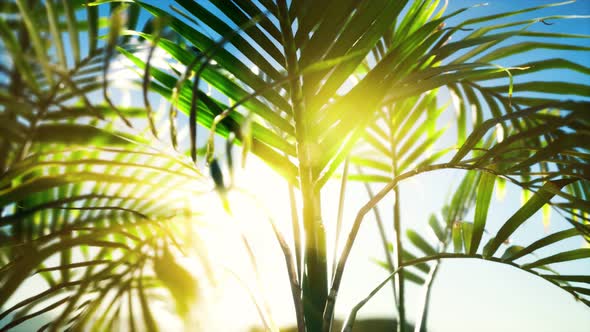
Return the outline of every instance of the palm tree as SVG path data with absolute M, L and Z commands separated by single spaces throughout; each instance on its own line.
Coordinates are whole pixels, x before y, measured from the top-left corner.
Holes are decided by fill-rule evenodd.
M 575 53 L 590 50 L 575 41 L 588 36 L 534 31 L 534 27 L 573 16 L 557 16 L 520 19 L 518 15 L 536 12 L 553 4 L 467 19 L 452 27 L 444 23 L 461 17 L 470 7 L 448 14 L 442 1 L 352 1 L 201 1 L 178 0 L 160 7 L 139 0 L 126 5 L 115 1 L 13 1 L 2 4 L 0 26 L 3 53 L 12 59 L 2 66 L 0 155 L 1 249 L 1 318 L 12 315 L 6 329 L 59 307 L 59 315 L 43 328 L 108 329 L 125 316 L 130 328 L 158 329 L 149 304 L 161 284 L 168 289 L 178 312 L 188 317 L 193 293 L 178 286 L 195 284 L 192 277 L 173 257 L 191 247 L 194 221 L 200 219 L 190 198 L 207 192 L 211 186 L 196 163 L 204 157 L 222 201 L 233 188 L 225 178 L 215 155 L 214 133 L 227 140 L 228 167 L 232 169 L 231 145 L 240 144 L 244 155 L 254 154 L 283 176 L 293 195 L 301 196 L 302 212 L 293 208 L 292 241 L 273 228 L 285 258 L 299 331 L 333 331 L 334 308 L 347 260 L 363 220 L 390 191 L 395 193 L 391 225 L 377 218 L 382 228 L 394 228 L 393 253 L 382 231 L 390 276 L 353 309 L 342 330 L 351 331 L 358 310 L 393 277 L 399 330 L 406 330 L 405 284 L 412 281 L 429 287 L 437 269 L 424 263 L 447 259 L 474 258 L 506 264 L 544 278 L 589 305 L 587 288 L 570 284 L 588 281 L 588 276 L 558 275 L 546 265 L 590 257 L 590 248 L 563 251 L 525 264 L 514 261 L 554 242 L 580 235 L 590 242 L 588 199 L 589 86 L 579 82 L 534 81 L 535 73 L 569 69 L 588 76 L 588 68 L 570 60 L 549 58 L 517 64 L 514 57 L 535 50 L 553 49 Z M 406 239 L 423 253 L 412 258 L 402 235 L 400 182 L 423 173 L 444 169 L 463 169 L 467 174 L 444 212 L 444 223 L 433 219 L 429 222 L 441 242 L 432 246 L 419 234 L 410 230 Z M 322 214 L 321 192 L 328 180 L 340 175 L 343 193 L 347 181 L 356 180 L 383 186 L 374 194 L 367 185 L 370 199 L 357 214 L 349 234 L 326 234 Z M 482 247 L 488 211 L 495 182 L 510 182 L 533 194 Z M 528 218 L 548 204 L 571 224 L 571 229 L 546 236 L 527 246 L 510 246 L 500 256 L 498 250 Z M 114 97 L 112 58 L 130 59 L 139 75 L 135 83 L 143 98 L 138 107 L 122 107 Z M 445 131 L 436 120 L 450 109 L 439 101 L 448 90 L 457 109 L 457 141 L 434 153 L 429 152 Z M 17 290 L 31 275 L 44 277 L 50 289 L 7 306 Z M 341 250 L 326 248 L 326 236 L 347 237 Z M 151 105 L 156 93 L 169 101 L 169 109 L 158 113 Z M 197 125 L 208 128 L 211 136 L 200 149 L 197 143 Z M 186 125 L 189 130 L 189 145 L 184 147 L 179 131 Z M 261 307 L 262 318 L 269 329 L 276 329 Z M 154 57 L 164 57 L 165 65 L 153 65 Z M 465 221 L 467 212 L 476 208 L 472 222 Z M 140 13 L 146 11 L 150 16 L 144 25 Z M 335 262 L 327 262 L 333 249 Z M 519 36 L 527 42 L 511 42 Z
M 192 276 L 172 258 L 178 250 L 190 250 L 194 245 L 177 235 L 194 228 L 188 221 L 194 212 L 180 200 L 187 192 L 197 195 L 207 189 L 205 177 L 195 168 L 153 141 L 131 132 L 120 129 L 115 119 L 144 117 L 145 108 L 117 107 L 110 100 L 108 64 L 117 36 L 101 45 L 98 32 L 103 28 L 97 7 L 86 7 L 83 2 L 18 1 L 3 3 L 1 20 L 3 63 L 1 158 L 2 169 L 1 200 L 1 284 L 2 329 L 9 329 L 58 307 L 60 311 L 43 329 L 57 330 L 67 326 L 78 329 L 95 328 L 100 330 L 109 329 L 121 314 L 143 312 L 143 323 L 130 321 L 130 325 L 155 330 L 156 326 L 148 301 L 158 295 L 157 288 L 167 286 L 180 314 L 188 314 L 188 305 L 194 301 L 197 285 Z M 45 291 L 14 298 L 15 292 L 27 280 L 43 278 L 49 287 Z M 112 6 L 111 28 L 121 25 L 122 11 Z M 138 6 L 128 9 L 128 26 L 132 29 L 139 13 Z M 102 92 L 105 98 L 96 104 L 95 92 Z M 81 10 L 87 13 L 82 21 L 75 17 Z M 136 48 L 123 39 L 122 47 Z M 52 52 L 47 49 L 46 40 L 51 40 Z M 97 319 L 92 318 L 97 311 L 102 314 Z

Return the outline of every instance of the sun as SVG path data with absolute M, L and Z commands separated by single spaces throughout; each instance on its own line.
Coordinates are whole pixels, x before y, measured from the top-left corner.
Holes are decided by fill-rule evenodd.
M 197 217 L 190 221 L 197 225 L 194 229 L 194 236 L 201 256 L 205 255 L 213 272 L 213 279 L 211 284 L 202 285 L 197 315 L 200 327 L 204 330 L 218 330 L 247 331 L 253 327 L 275 327 L 293 325 L 294 319 L 285 262 L 271 225 L 271 220 L 292 248 L 293 244 L 291 211 L 288 183 L 260 160 L 254 157 L 249 157 L 245 168 L 236 167 L 234 177 L 234 186 L 223 195 L 229 204 L 229 211 L 225 209 L 219 193 L 212 188 L 208 193 L 191 197 L 189 202 Z M 226 312 L 232 312 L 231 322 L 222 317 Z M 194 271 L 198 277 L 204 277 L 203 271 Z M 186 259 L 185 265 L 191 265 Z

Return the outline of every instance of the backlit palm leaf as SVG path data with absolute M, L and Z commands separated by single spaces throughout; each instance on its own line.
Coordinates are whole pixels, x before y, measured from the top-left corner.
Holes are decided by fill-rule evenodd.
M 168 287 L 180 314 L 184 314 L 196 295 L 196 283 L 183 267 L 174 262 L 173 247 L 182 244 L 186 250 L 192 245 L 179 236 L 179 227 L 191 234 L 193 226 L 185 222 L 196 219 L 195 207 L 183 197 L 188 193 L 197 196 L 209 189 L 202 174 L 181 155 L 149 145 L 153 142 L 112 121 L 121 115 L 130 118 L 146 115 L 144 109 L 111 106 L 96 102 L 93 93 L 103 88 L 104 43 L 99 42 L 98 30 L 108 26 L 108 20 L 98 20 L 96 8 L 82 6 L 84 2 L 57 1 L 28 3 L 19 0 L 14 7 L 7 6 L 0 21 L 3 51 L 11 55 L 12 63 L 7 63 L 0 101 L 3 128 L 0 137 L 2 175 L 0 179 L 0 258 L 0 282 L 3 286 L 0 295 L 2 329 L 9 329 L 48 313 L 53 319 L 41 329 L 60 330 L 66 328 L 104 330 L 117 321 L 127 321 L 138 312 L 143 312 L 144 317 L 151 315 L 151 309 L 137 302 L 138 294 L 152 302 L 166 293 L 156 291 L 162 287 Z M 27 282 L 46 283 L 46 289 L 34 294 L 16 292 Z M 139 7 L 135 6 L 128 10 L 129 27 L 134 29 Z M 136 320 L 137 329 L 157 329 L 156 323 Z M 34 46 L 41 40 L 51 40 L 50 49 Z M 77 19 L 75 13 L 88 14 L 85 20 Z M 89 48 L 79 46 L 82 39 L 89 42 Z M 184 294 L 173 289 L 184 284 Z M 124 48 L 133 49 L 132 45 L 125 43 Z

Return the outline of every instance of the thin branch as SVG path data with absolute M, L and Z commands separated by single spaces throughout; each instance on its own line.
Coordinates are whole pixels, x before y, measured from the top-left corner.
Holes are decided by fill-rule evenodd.
M 414 332 L 420 332 L 427 323 L 428 309 L 433 282 L 437 274 L 440 265 L 440 261 L 436 261 L 432 267 L 423 286 L 424 288 L 424 297 L 423 302 L 415 321 Z
M 432 286 L 440 267 L 441 262 L 438 259 L 433 265 L 430 270 L 423 286 L 424 288 L 424 298 L 423 302 L 416 319 L 415 320 L 415 325 L 414 332 L 421 332 L 422 329 L 425 329 L 425 325 L 427 322 L 428 310 L 430 299 Z M 445 227 L 444 240 L 439 247 L 439 252 L 444 253 L 448 246 L 452 236 L 452 224 Z
M 391 272 L 395 270 L 395 268 L 389 250 L 385 231 L 385 227 L 378 208 L 376 206 L 372 208 L 376 221 L 380 237 L 383 247 L 386 261 Z M 372 188 L 368 182 L 363 182 L 368 195 L 370 200 L 374 198 L 374 194 Z M 392 286 L 395 304 L 397 309 L 397 293 L 395 283 L 396 282 L 392 281 Z M 360 175 L 363 173 L 361 167 L 357 166 L 357 171 Z
M 79 210 L 83 211 L 90 210 L 113 210 L 131 213 L 143 219 L 148 219 L 150 218 L 146 215 L 141 213 L 141 212 L 131 209 L 118 206 L 89 206 L 85 207 L 57 207 L 54 209 L 65 210 Z
M 119 30 L 122 24 L 123 17 L 121 17 L 122 13 L 118 11 L 113 14 L 111 27 L 109 33 L 109 40 L 105 49 L 105 55 L 103 65 L 103 77 L 102 88 L 103 98 L 107 103 L 117 114 L 123 121 L 128 127 L 133 128 L 132 124 L 112 101 L 109 95 L 108 90 L 108 83 L 107 78 L 110 66 L 111 59 L 113 55 L 117 38 L 119 34 Z
M 341 181 L 338 209 L 336 224 L 335 240 L 334 247 L 332 269 L 332 273 L 336 270 L 338 250 L 339 239 L 341 231 L 343 214 L 345 197 L 349 166 L 350 161 L 349 158 L 346 158 L 344 165 L 343 173 Z
M 30 319 L 50 311 L 58 307 L 67 302 L 70 298 L 71 297 L 66 297 L 40 310 L 30 314 L 22 317 L 18 319 L 13 320 L 1 328 L 0 327 L 0 331 L 7 331 L 16 326 Z
M 156 26 L 156 36 L 151 43 L 146 61 L 144 75 L 142 85 L 143 98 L 147 116 L 150 128 L 153 135 L 158 139 L 158 135 L 155 123 L 153 111 L 149 99 L 148 94 L 148 90 L 150 83 L 151 73 L 150 75 L 151 67 L 151 61 L 155 50 L 157 46 L 161 36 L 161 25 L 160 18 L 157 18 L 153 21 Z
M 284 238 L 277 228 L 273 220 L 269 217 L 269 221 L 273 229 L 273 231 L 281 247 L 286 262 L 286 266 L 288 271 L 291 289 L 295 308 L 297 323 L 297 328 L 299 332 L 305 332 L 305 325 L 303 313 L 303 304 L 301 296 L 301 289 L 294 262 L 289 248 Z
M 510 180 L 515 181 L 510 178 L 498 173 L 493 170 L 466 165 L 446 163 L 431 165 L 420 167 L 402 174 L 396 177 L 376 194 L 373 199 L 370 199 L 358 212 L 349 235 L 345 246 L 339 259 L 338 265 L 333 277 L 332 286 L 324 310 L 323 319 L 324 323 L 329 325 L 333 312 L 337 295 L 347 260 L 365 215 L 392 190 L 402 181 L 422 173 L 438 170 L 447 169 L 456 169 L 477 170 L 489 172 L 498 176 L 501 176 Z
M 106 264 L 112 262 L 111 260 L 94 260 L 90 261 L 85 261 L 77 263 L 64 264 L 64 265 L 50 267 L 38 269 L 35 273 L 35 274 L 44 272 L 57 271 L 62 270 L 82 267 L 86 267 L 94 265 Z
M 8 315 L 12 312 L 22 307 L 30 304 L 43 298 L 47 296 L 57 292 L 65 288 L 68 288 L 80 285 L 87 281 L 83 278 L 82 280 L 72 281 L 62 283 L 54 286 L 42 292 L 35 295 L 29 297 L 0 313 L 0 320 L 4 319 Z M 100 280 L 108 279 L 114 277 L 111 275 L 105 275 L 107 276 L 102 276 Z
M 295 197 L 295 193 L 294 186 L 288 182 L 288 189 L 290 206 L 292 223 L 294 243 L 295 256 L 296 260 L 296 264 L 298 280 L 302 280 L 302 269 L 301 234 L 301 230 Z
M 297 327 L 299 332 L 305 332 L 305 327 L 301 287 L 300 277 L 298 274 L 298 270 L 294 260 L 289 247 L 284 237 L 277 227 L 270 213 L 260 201 L 253 195 L 245 190 L 237 188 L 237 190 L 248 197 L 265 213 L 274 233 L 275 237 L 279 243 L 284 256 L 292 293 L 294 303 L 297 322 Z
M 242 241 L 244 246 L 255 276 L 255 280 L 258 287 L 262 294 L 261 298 L 263 303 L 265 314 L 268 318 L 270 327 L 267 327 L 267 330 L 278 331 L 276 325 L 273 320 L 271 307 L 267 299 L 264 295 L 264 289 L 262 280 L 259 268 L 256 257 L 248 239 L 239 224 L 237 224 L 237 231 Z M 238 223 L 238 221 L 230 212 L 230 217 Z M 238 189 L 238 192 L 244 193 L 247 195 L 248 193 L 243 190 Z M 281 240 L 278 242 L 284 241 L 281 236 Z M 254 199 L 255 203 L 257 201 Z
M 395 266 L 401 267 L 403 263 L 403 249 L 401 225 L 401 204 L 399 187 L 393 187 L 395 198 L 393 209 L 393 226 L 395 238 L 395 247 L 394 262 Z M 406 332 L 406 321 L 405 298 L 405 281 L 403 268 L 397 275 L 398 307 L 398 321 L 397 332 Z M 395 177 L 398 175 L 398 158 L 395 147 L 395 139 L 393 135 L 393 130 L 391 130 L 390 141 L 392 147 L 391 151 L 392 171 L 392 176 Z
M 270 327 L 268 329 L 271 331 L 278 331 L 277 327 L 273 321 L 271 307 L 264 293 L 264 289 L 259 267 L 255 256 L 249 241 L 244 233 L 239 226 L 239 234 L 246 249 L 246 251 L 255 274 L 255 279 L 258 287 L 262 293 L 262 296 L 261 296 L 265 312 L 268 317 Z
M 79 65 L 71 70 L 66 72 L 57 66 L 50 64 L 49 68 L 61 77 L 61 81 L 58 83 L 57 88 L 61 87 L 62 81 L 66 83 L 72 91 L 75 94 L 81 98 L 86 108 L 87 108 L 99 118 L 99 119 L 104 120 L 104 116 L 94 107 L 84 92 L 81 91 L 76 84 L 72 79 L 72 77 L 76 71 L 78 71 L 82 66 Z M 52 94 L 52 98 L 57 97 L 57 89 Z M 86 61 L 86 59 L 82 61 Z
M 243 279 L 233 271 L 228 268 L 226 268 L 227 272 L 229 272 L 247 291 L 249 295 L 257 310 L 259 316 L 262 321 L 263 325 L 264 325 L 265 331 L 272 331 L 271 327 L 270 327 L 263 309 L 261 307 L 253 291 L 248 286 L 245 281 L 241 280 Z
M 358 312 L 381 288 L 403 268 L 435 260 L 458 258 L 461 259 L 477 259 L 494 262 L 514 267 L 522 271 L 524 271 L 541 278 L 557 286 L 571 294 L 577 299 L 579 299 L 579 297 L 574 291 L 560 287 L 558 283 L 552 280 L 545 278 L 535 271 L 523 268 L 517 264 L 510 261 L 505 261 L 500 258 L 492 257 L 487 257 L 477 254 L 470 255 L 468 254 L 446 253 L 440 253 L 440 254 L 429 256 L 407 261 L 401 265 L 371 291 L 367 297 L 366 297 L 354 306 L 344 324 L 342 332 L 351 332 L 352 330 L 355 319 Z

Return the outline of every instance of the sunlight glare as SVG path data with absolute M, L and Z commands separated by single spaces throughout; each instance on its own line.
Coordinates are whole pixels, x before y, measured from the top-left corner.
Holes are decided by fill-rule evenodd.
M 277 326 L 285 326 L 293 323 L 292 311 L 285 266 L 283 257 L 273 233 L 268 217 L 271 216 L 281 233 L 288 243 L 292 243 L 292 237 L 288 187 L 285 181 L 257 158 L 249 157 L 246 169 L 235 169 L 236 188 L 227 192 L 231 213 L 224 210 L 219 194 L 212 190 L 205 195 L 191 196 L 189 205 L 196 211 L 203 212 L 198 218 L 200 225 L 194 229 L 202 242 L 199 247 L 206 248 L 206 254 L 213 267 L 215 285 L 204 290 L 201 300 L 204 304 L 198 308 L 207 312 L 199 314 L 201 326 L 208 330 L 247 330 L 252 326 L 263 326 L 248 292 L 258 295 L 257 300 L 261 307 L 271 307 L 272 319 Z M 243 239 L 242 235 L 246 238 L 258 268 L 258 274 L 254 272 L 252 260 Z M 229 311 L 233 313 L 232 322 L 225 321 L 221 315 Z

